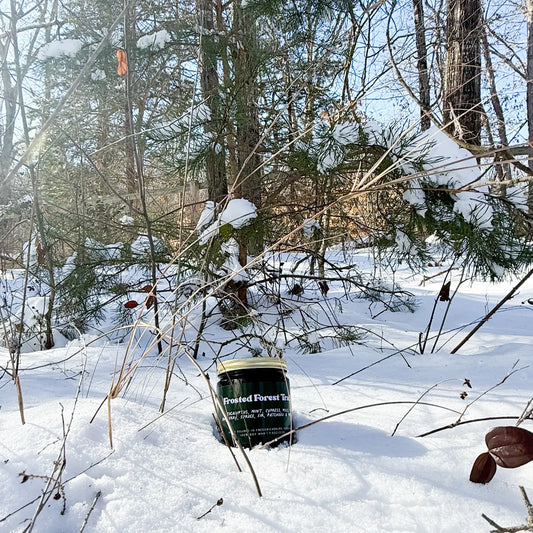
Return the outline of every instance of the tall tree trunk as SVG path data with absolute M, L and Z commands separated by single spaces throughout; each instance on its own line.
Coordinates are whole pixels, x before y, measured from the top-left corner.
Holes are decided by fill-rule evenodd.
M 260 131 L 257 100 L 258 96 L 256 87 L 257 69 L 257 47 L 255 21 L 249 10 L 243 9 L 241 0 L 235 0 L 233 7 L 233 28 L 235 44 L 233 51 L 234 73 L 235 77 L 236 129 L 236 144 L 237 160 L 239 169 L 235 186 L 236 193 L 254 204 L 257 208 L 261 207 L 262 178 L 261 163 L 261 158 L 258 152 L 260 140 Z M 256 255 L 261 252 L 262 244 L 259 238 L 250 239 L 248 234 L 239 238 L 239 263 L 244 267 L 248 262 L 248 254 Z M 237 288 L 237 297 L 244 311 L 247 306 L 247 290 L 244 284 Z
M 10 198 L 10 182 L 4 179 L 8 174 L 12 161 L 13 155 L 13 143 L 15 127 L 15 123 L 17 99 L 17 88 L 13 86 L 7 60 L 9 43 L 6 44 L 0 43 L 1 78 L 2 84 L 2 100 L 0 110 L 2 115 L 2 124 L 0 124 L 0 205 L 8 203 Z
M 256 82 L 257 74 L 257 60 L 255 54 L 257 47 L 255 36 L 255 22 L 249 12 L 242 9 L 240 0 L 235 0 L 233 7 L 233 26 L 236 42 L 234 53 L 235 89 L 237 138 L 237 156 L 239 167 L 239 177 L 237 185 L 240 195 L 253 203 L 260 209 L 261 199 L 262 174 L 260 169 L 261 159 L 258 149 L 260 140 Z
M 505 119 L 503 110 L 497 89 L 496 82 L 496 77 L 489 48 L 485 24 L 481 32 L 481 42 L 486 69 L 492 105 L 496 117 L 498 134 L 501 146 L 508 147 L 508 142 Z M 495 158 L 496 172 L 499 179 L 503 181 L 511 178 L 511 169 L 509 163 L 502 163 L 498 161 L 502 159 L 496 155 Z M 494 194 L 501 196 L 505 196 L 506 190 L 506 186 L 502 184 L 498 186 L 492 187 Z M 486 128 L 490 128 L 489 122 Z
M 210 110 L 211 117 L 205 128 L 206 132 L 212 135 L 212 141 L 206 157 L 206 176 L 209 199 L 217 203 L 221 202 L 227 195 L 228 191 L 225 163 L 224 134 L 223 120 L 221 118 L 221 106 L 219 90 L 219 82 L 217 70 L 218 52 L 214 19 L 213 4 L 212 0 L 197 0 L 197 7 L 198 25 L 200 29 L 200 73 L 202 96 Z
M 413 0 L 415 28 L 417 55 L 417 65 L 419 84 L 419 93 L 421 120 L 421 127 L 422 131 L 428 130 L 431 124 L 430 116 L 431 112 L 430 97 L 430 89 L 427 59 L 427 50 L 425 32 L 425 24 L 424 17 L 423 0 Z
M 447 40 L 446 55 L 445 84 L 443 102 L 443 114 L 445 127 L 452 136 L 470 145 L 480 146 L 481 118 L 481 54 L 480 49 L 482 14 L 480 0 L 447 0 L 447 11 L 446 36 Z
M 529 145 L 533 150 L 533 0 L 526 0 L 526 12 L 528 33 L 527 34 L 527 73 L 526 77 L 527 81 L 527 91 L 526 95 Z M 533 182 L 530 182 L 528 190 L 527 203 L 530 216 L 533 216 Z M 529 159 L 529 168 L 533 169 L 533 159 L 531 153 Z
M 31 179 L 33 191 L 33 201 L 38 231 L 38 237 L 41 243 L 45 267 L 49 276 L 48 283 L 49 287 L 48 304 L 47 309 L 44 315 L 45 339 L 44 349 L 51 349 L 54 345 L 52 326 L 52 315 L 54 307 L 56 291 L 51 241 L 48 234 L 39 193 L 38 178 L 34 163 L 27 165 Z M 26 147 L 30 147 L 30 131 L 26 113 L 23 88 L 23 74 L 20 59 L 21 56 L 18 44 L 16 24 L 17 18 L 17 6 L 15 0 L 11 0 L 11 37 L 13 45 L 18 103 L 20 115 Z
M 134 132 L 132 102 L 133 98 L 132 76 L 133 64 L 131 54 L 129 53 L 135 42 L 135 7 L 130 6 L 125 12 L 124 17 L 124 47 L 128 62 L 127 69 L 124 75 L 124 90 L 125 94 L 124 105 L 124 115 L 125 159 L 125 173 L 127 196 L 129 203 L 138 210 L 139 185 L 136 167 L 136 149 Z
M 235 183 L 239 172 L 236 150 L 236 135 L 233 121 L 227 120 L 224 125 L 225 127 L 225 135 L 227 154 L 226 179 L 228 183 Z M 223 78 L 222 82 L 225 87 L 229 87 L 233 86 L 232 71 L 230 60 L 230 52 L 227 46 L 220 46 L 220 55 L 222 66 Z M 217 30 L 221 36 L 227 33 L 227 29 L 224 18 L 224 9 L 223 0 L 216 0 L 216 22 Z

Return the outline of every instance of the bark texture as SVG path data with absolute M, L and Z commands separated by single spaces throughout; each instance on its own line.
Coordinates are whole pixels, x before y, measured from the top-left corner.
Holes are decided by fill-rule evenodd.
M 528 33 L 527 34 L 527 97 L 527 111 L 528 129 L 529 143 L 530 147 L 533 147 L 533 0 L 526 0 L 526 12 Z M 530 215 L 533 214 L 533 184 L 531 181 L 529 184 L 527 203 Z M 530 154 L 529 163 L 529 168 L 533 170 L 533 160 Z
M 445 127 L 451 135 L 467 144 L 479 146 L 482 114 L 481 101 L 481 47 L 482 13 L 480 0 L 447 0 L 447 11 L 446 36 L 447 42 L 446 51 L 445 84 L 443 107 L 443 115 Z
M 257 45 L 255 37 L 255 22 L 249 10 L 243 10 L 240 1 L 236 1 L 233 10 L 234 18 L 233 22 L 236 44 L 234 51 L 236 117 L 237 153 L 239 172 L 237 187 L 242 197 L 247 199 L 260 208 L 261 204 L 261 158 L 258 152 L 260 137 L 260 131 L 257 100 L 257 61 L 254 57 L 257 50 Z
M 216 35 L 213 4 L 211 0 L 197 0 L 198 25 L 200 29 L 200 48 L 201 52 L 200 59 L 200 73 L 202 96 L 210 110 L 211 117 L 205 128 L 206 132 L 211 135 L 213 140 L 206 155 L 206 177 L 209 199 L 217 203 L 221 202 L 227 195 L 228 191 L 225 165 L 224 136 L 223 122 L 221 118 L 220 105 L 219 82 L 217 70 L 218 55 L 217 51 L 218 45 Z
M 423 0 L 413 0 L 415 27 L 416 44 L 417 52 L 417 65 L 419 84 L 419 92 L 421 119 L 421 127 L 422 131 L 428 130 L 431 124 L 430 115 L 431 111 L 430 102 L 430 89 L 427 59 L 427 50 L 425 34 L 425 24 L 424 17 Z

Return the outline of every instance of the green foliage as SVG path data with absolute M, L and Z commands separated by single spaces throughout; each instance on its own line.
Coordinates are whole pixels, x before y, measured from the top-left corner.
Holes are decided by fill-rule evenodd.
M 112 288 L 117 286 L 117 276 L 115 272 L 105 266 L 101 259 L 95 262 L 89 257 L 81 259 L 76 254 L 69 266 L 70 271 L 58 286 L 57 300 L 55 309 L 57 320 L 68 339 L 78 335 L 73 334 L 77 330 L 83 333 L 87 331 L 89 327 L 97 325 L 104 317 L 104 308 L 110 298 L 106 295 Z

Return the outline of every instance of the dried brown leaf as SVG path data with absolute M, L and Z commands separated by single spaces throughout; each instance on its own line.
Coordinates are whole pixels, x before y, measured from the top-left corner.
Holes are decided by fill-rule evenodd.
M 484 484 L 489 482 L 494 476 L 497 468 L 496 463 L 494 459 L 488 452 L 483 452 L 476 460 L 472 468 L 470 476 L 470 481 L 476 483 L 480 483 Z
M 487 434 L 485 440 L 490 453 L 498 465 L 507 468 L 515 468 L 523 465 L 533 460 L 533 433 L 519 427 L 511 426 L 505 427 L 496 427 Z
M 136 292 L 148 293 L 152 291 L 153 290 L 153 286 L 151 285 L 145 285 Z

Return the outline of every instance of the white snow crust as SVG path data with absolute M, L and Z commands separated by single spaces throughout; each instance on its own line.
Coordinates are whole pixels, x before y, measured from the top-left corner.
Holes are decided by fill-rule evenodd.
M 168 31 L 163 29 L 154 33 L 140 37 L 137 41 L 137 47 L 140 49 L 152 48 L 157 49 L 162 49 L 165 47 L 166 43 L 170 41 L 171 37 Z
M 83 44 L 81 40 L 75 39 L 65 39 L 61 40 L 53 41 L 42 46 L 38 54 L 38 58 L 41 60 L 45 60 L 51 58 L 58 58 L 63 56 L 68 57 L 73 57 L 80 51 Z
M 468 481 L 473 462 L 486 448 L 484 435 L 495 426 L 516 423 L 497 417 L 520 416 L 530 399 L 533 380 L 533 332 L 531 328 L 533 279 L 521 287 L 519 300 L 506 303 L 455 356 L 449 351 L 481 317 L 501 299 L 517 281 L 463 284 L 448 315 L 444 342 L 435 354 L 416 355 L 411 349 L 426 326 L 443 277 L 422 278 L 406 269 L 397 271 L 395 279 L 416 296 L 419 305 L 414 313 L 385 311 L 374 316 L 368 301 L 345 297 L 341 282 L 330 284 L 331 304 L 342 301 L 342 321 L 372 330 L 363 343 L 332 347 L 312 355 L 286 345 L 283 336 L 269 330 L 253 347 L 259 351 L 268 340 L 278 346 L 288 364 L 294 426 L 316 423 L 298 432 L 297 443 L 268 450 L 256 448 L 247 452 L 264 496 L 258 496 L 250 471 L 238 450 L 233 452 L 243 471 L 239 471 L 230 452 L 214 435 L 210 389 L 193 364 L 184 357 L 177 358 L 163 416 L 159 413 L 168 359 L 151 352 L 145 356 L 123 394 L 110 402 L 113 449 L 110 445 L 107 396 L 125 356 L 127 343 L 113 344 L 93 331 L 61 348 L 22 354 L 20 376 L 26 423 L 21 424 L 16 390 L 7 373 L 0 374 L 0 530 L 11 533 L 21 533 L 33 516 L 56 463 L 66 459 L 58 500 L 51 497 L 35 521 L 34 533 L 77 532 L 86 520 L 85 533 L 179 533 L 183 532 L 342 533 L 482 533 L 491 530 L 481 513 L 508 527 L 524 523 L 526 512 L 519 490 L 520 485 L 533 497 L 533 461 L 517 469 L 498 468 L 493 481 L 483 486 Z M 362 273 L 376 268 L 367 250 L 352 252 Z M 216 385 L 217 377 L 211 351 L 196 360 Z M 229 334 L 217 327 L 204 333 L 218 346 Z M 461 415 L 464 422 L 485 419 L 420 437 L 423 433 L 455 423 Z M 299 255 L 279 256 L 288 269 L 299 260 Z M 438 303 L 434 322 L 439 325 L 447 305 Z M 7 350 L 1 348 L 0 359 L 3 368 L 9 367 Z M 328 261 L 341 262 L 341 254 L 329 253 Z M 41 312 L 46 300 L 29 301 Z M 127 368 L 141 356 L 133 350 Z M 527 419 L 521 427 L 533 431 L 533 423 Z M 209 297 L 207 309 L 215 307 L 215 297 Z M 453 285 L 461 274 L 451 271 Z M 310 341 L 322 340 L 311 333 Z

